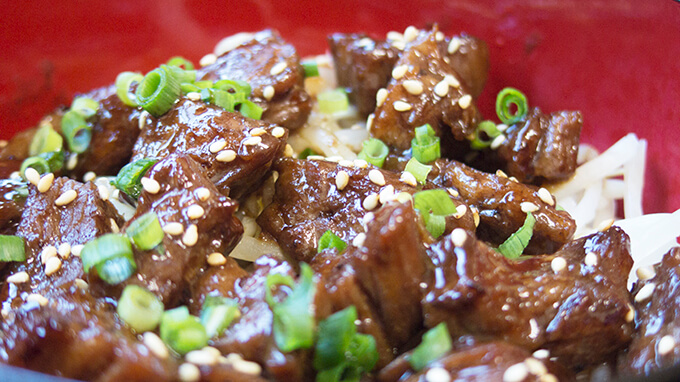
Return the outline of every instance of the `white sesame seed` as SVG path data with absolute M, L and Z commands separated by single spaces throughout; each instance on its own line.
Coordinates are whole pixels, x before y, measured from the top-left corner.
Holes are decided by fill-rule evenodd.
M 110 195 L 108 187 L 107 187 L 103 185 L 98 185 L 97 188 L 99 195 L 102 200 L 108 200 Z
M 197 243 L 198 239 L 198 233 L 197 226 L 193 224 L 188 226 L 182 238 L 182 242 L 187 246 L 193 246 Z
M 359 233 L 352 241 L 352 245 L 355 247 L 359 247 L 363 246 L 366 237 L 365 233 Z
M 44 264 L 51 258 L 57 256 L 58 252 L 56 247 L 52 245 L 48 245 L 43 248 L 40 255 L 42 265 L 43 264 Z
M 376 193 L 371 193 L 363 200 L 362 204 L 363 208 L 369 211 L 374 209 L 377 207 L 379 200 L 379 195 Z
M 426 372 L 425 377 L 425 382 L 451 382 L 451 377 L 448 371 L 441 367 L 433 367 Z
M 245 146 L 254 146 L 259 144 L 262 142 L 262 138 L 258 136 L 252 136 L 243 140 L 242 144 Z
M 614 223 L 614 219 L 607 219 L 609 220 L 605 220 L 600 223 L 597 228 L 598 231 L 603 232 L 609 229 Z
M 460 228 L 455 228 L 452 232 L 450 236 L 452 242 L 455 246 L 460 247 L 464 245 L 467 239 L 467 234 L 464 229 Z
M 364 225 L 368 225 L 367 224 L 374 220 L 375 216 L 376 215 L 372 212 L 368 212 L 363 216 L 362 220 L 362 224 Z
M 539 210 L 539 207 L 535 204 L 531 202 L 522 202 L 520 205 L 522 212 L 528 213 L 533 212 L 535 212 Z
M 53 173 L 48 173 L 41 177 L 37 184 L 37 188 L 40 193 L 43 193 L 48 191 L 52 185 L 55 177 Z
M 231 162 L 236 159 L 237 153 L 233 150 L 223 150 L 218 153 L 216 157 L 216 160 L 220 162 L 226 163 Z
M 439 31 L 435 33 L 435 40 L 438 41 L 443 41 L 445 38 L 445 36 L 443 32 Z
M 423 85 L 421 81 L 417 80 L 405 80 L 402 84 L 402 85 L 407 92 L 413 95 L 420 95 L 423 91 Z
M 16 180 L 20 180 L 21 178 L 21 173 L 20 175 L 19 171 L 14 171 L 10 174 L 9 179 Z
M 628 307 L 629 309 L 627 313 L 626 312 L 625 321 L 629 323 L 633 321 L 635 317 L 635 310 L 633 306 L 629 304 L 628 303 Z
M 208 200 L 211 194 L 210 190 L 204 187 L 200 187 L 195 190 L 195 194 L 200 201 L 204 201 Z
M 55 201 L 55 205 L 58 206 L 64 206 L 72 202 L 76 199 L 78 195 L 76 191 L 74 190 L 67 190 L 58 197 Z
M 496 126 L 497 130 L 501 132 L 504 132 L 506 129 L 507 131 L 508 125 L 504 124 L 499 124 L 497 125 Z
M 544 359 L 542 360 L 548 359 L 550 355 L 550 351 L 546 349 L 540 349 L 538 350 L 537 350 L 531 355 L 535 358 L 540 359 Z
M 396 111 L 401 111 L 399 112 L 407 111 L 411 110 L 412 106 L 409 103 L 402 101 L 399 100 L 394 102 L 393 107 Z
M 636 270 L 636 274 L 639 279 L 642 280 L 647 280 L 652 278 L 656 276 L 656 272 L 652 266 L 647 266 L 645 267 L 641 267 Z
M 372 112 L 367 118 L 366 123 L 366 129 L 370 131 L 372 127 L 374 120 L 375 116 Z
M 186 95 L 188 99 L 195 102 L 201 100 L 201 94 L 197 92 L 192 92 L 194 91 L 187 93 Z
M 463 204 L 456 206 L 456 212 L 454 215 L 455 218 L 458 219 L 462 218 L 466 213 L 468 210 L 467 206 Z
M 286 131 L 285 130 L 284 128 L 278 126 L 274 128 L 273 128 L 271 133 L 274 137 L 279 138 L 283 137 L 284 136 Z
M 408 66 L 406 65 L 400 65 L 393 68 L 392 73 L 392 77 L 397 80 L 401 79 L 406 73 L 408 70 Z
M 28 273 L 24 271 L 20 271 L 9 276 L 6 280 L 7 282 L 15 284 L 19 284 L 24 283 L 29 281 L 29 277 Z
M 200 205 L 194 204 L 187 207 L 186 211 L 187 215 L 190 219 L 198 219 L 202 217 L 204 215 L 205 211 Z
M 37 185 L 40 180 L 40 175 L 37 170 L 32 167 L 27 167 L 24 172 L 24 176 L 28 181 L 29 182 L 34 185 Z
M 338 190 L 343 190 L 347 185 L 349 180 L 349 176 L 347 172 L 341 170 L 340 172 L 339 170 L 335 177 L 335 183 Z
M 375 184 L 379 186 L 381 186 L 385 185 L 385 180 L 384 176 L 381 171 L 376 169 L 373 169 L 369 171 L 368 176 L 370 181 Z
M 477 227 L 478 227 L 480 223 L 480 219 L 479 212 L 475 207 L 471 207 L 471 209 L 473 213 L 473 220 L 476 228 Z
M 376 96 L 376 106 L 379 107 L 383 104 L 387 97 L 388 93 L 387 89 L 383 88 L 381 88 L 377 91 Z
M 458 37 L 453 37 L 449 43 L 447 49 L 448 54 L 452 54 L 456 52 L 459 48 L 461 46 L 462 42 Z
M 403 41 L 394 41 L 392 44 L 392 46 L 396 48 L 396 49 L 403 50 L 405 49 L 406 43 Z
M 7 146 L 8 145 L 8 141 L 6 140 L 0 140 L 0 148 L 3 148 Z
M 141 130 L 143 130 L 146 125 L 148 116 L 151 114 L 145 110 L 140 113 L 138 121 L 138 128 Z
M 458 101 L 458 105 L 463 109 L 467 109 L 470 105 L 472 101 L 472 99 L 471 95 L 467 94 L 460 97 L 460 99 Z
M 253 136 L 260 136 L 266 134 L 266 130 L 260 127 L 257 127 L 250 130 L 250 134 Z
M 450 74 L 449 74 L 444 77 L 444 81 L 446 81 L 451 87 L 458 88 L 460 85 L 460 83 L 458 79 L 454 76 Z
M 557 273 L 563 270 L 567 267 L 567 263 L 565 259 L 559 256 L 554 258 L 551 262 L 551 267 L 554 272 Z
M 405 29 L 403 36 L 404 36 L 404 41 L 406 42 L 410 42 L 416 39 L 418 35 L 419 32 L 417 28 L 413 26 L 410 26 Z
M 120 231 L 120 229 L 118 225 L 114 219 L 113 218 L 109 218 L 110 222 L 111 229 L 113 233 L 119 233 Z
M 434 86 L 434 93 L 438 96 L 443 98 L 444 97 L 448 94 L 449 88 L 449 84 L 444 80 L 443 80 L 439 82 Z
M 542 187 L 536 192 L 541 200 L 547 204 L 553 206 L 555 203 L 553 198 L 551 194 L 546 188 Z
M 199 368 L 195 365 L 190 363 L 184 363 L 178 367 L 178 374 L 180 381 L 185 382 L 195 382 L 200 380 L 200 372 Z
M 657 344 L 657 351 L 661 356 L 666 355 L 672 352 L 673 351 L 676 344 L 674 338 L 670 335 L 665 335 L 665 336 L 661 338 Z
M 85 281 L 79 278 L 76 278 L 74 281 L 75 286 L 82 290 L 88 290 L 89 288 L 89 284 Z
M 539 382 L 559 382 L 558 378 L 552 374 L 548 373 L 541 376 L 540 375 Z
M 411 172 L 405 171 L 401 173 L 400 180 L 403 184 L 404 183 L 413 187 L 417 187 L 417 180 L 414 175 Z
M 66 259 L 70 256 L 72 248 L 70 244 L 66 242 L 63 243 L 58 246 L 57 251 L 59 255 L 61 258 Z
M 219 356 L 215 357 L 214 353 L 202 350 L 193 350 L 185 355 L 185 360 L 193 364 L 200 365 L 216 365 L 219 359 Z
M 207 260 L 207 261 L 209 265 L 214 266 L 220 266 L 225 264 L 226 262 L 226 258 L 223 254 L 216 252 L 209 254 Z
M 263 97 L 268 101 L 269 101 L 273 98 L 275 94 L 275 90 L 273 86 L 271 85 L 267 85 L 263 90 Z
M 636 295 L 634 300 L 637 302 L 642 302 L 646 300 L 651 297 L 655 289 L 656 285 L 653 283 L 648 283 L 642 287 Z
M 114 189 L 111 194 L 111 198 L 116 199 L 114 200 L 119 200 L 120 198 L 120 190 L 116 189 Z
M 48 304 L 49 300 L 45 297 L 41 295 L 36 293 L 32 293 L 27 296 L 25 300 L 27 302 L 34 302 L 39 304 L 40 306 L 44 306 Z
M 394 31 L 389 31 L 386 35 L 386 39 L 389 40 L 395 40 L 393 41 L 403 40 L 404 37 L 403 36 L 400 32 Z
M 76 153 L 71 153 L 66 163 L 66 166 L 67 170 L 72 170 L 77 166 L 78 160 L 78 154 Z
M 326 160 L 326 158 L 324 156 L 320 155 L 309 155 L 308 157 L 307 155 L 307 160 L 313 160 L 317 161 L 322 160 Z
M 182 234 L 184 231 L 184 227 L 181 223 L 177 222 L 171 222 L 166 224 L 162 227 L 162 228 L 164 232 L 170 235 L 176 236 Z
M 156 180 L 146 177 L 142 177 L 141 182 L 143 189 L 147 192 L 151 194 L 157 194 L 160 190 L 161 186 L 160 185 Z
M 278 63 L 271 67 L 270 74 L 274 76 L 281 74 L 287 67 L 287 63 L 284 61 Z
M 525 364 L 523 363 L 518 363 L 513 365 L 506 369 L 503 375 L 503 382 L 518 382 L 522 381 L 529 376 L 529 372 Z
M 396 197 L 395 190 L 393 186 L 389 185 L 385 187 L 379 192 L 379 200 L 380 204 L 384 204 L 395 199 Z
M 215 141 L 209 145 L 209 151 L 214 154 L 222 150 L 226 147 L 227 143 L 224 139 L 220 139 L 216 141 Z
M 362 159 L 355 159 L 353 162 L 354 167 L 364 169 L 368 167 L 368 162 Z
M 584 263 L 589 266 L 596 266 L 598 262 L 598 258 L 596 254 L 594 252 L 590 252 L 585 256 L 584 261 Z
M 412 199 L 412 195 L 407 192 L 399 192 L 396 196 L 396 200 L 401 203 L 406 203 L 411 201 Z
M 490 146 L 491 149 L 494 150 L 498 149 L 506 140 L 507 139 L 505 135 L 501 134 L 492 140 L 492 142 Z
M 500 169 L 497 169 L 495 173 L 496 176 L 500 178 L 505 178 L 507 179 L 508 177 L 506 173 Z
M 80 244 L 78 245 L 73 245 L 71 249 L 71 254 L 77 257 L 80 257 L 80 255 L 84 246 L 85 245 Z
M 169 356 L 169 352 L 166 346 L 162 340 L 155 333 L 151 332 L 145 332 L 143 335 L 143 343 L 153 354 L 162 359 L 167 359 Z
M 200 66 L 202 66 L 202 67 L 214 64 L 217 60 L 217 56 L 213 53 L 209 53 L 202 57 L 199 61 Z
M 227 362 L 237 371 L 246 374 L 253 375 L 257 375 L 261 374 L 262 370 L 260 365 L 254 362 L 244 360 L 241 356 L 235 353 L 230 353 L 226 358 Z
M 534 358 L 530 357 L 524 360 L 524 362 L 527 367 L 528 370 L 531 374 L 539 376 L 545 375 L 548 371 L 545 365 L 540 361 Z
M 456 198 L 460 196 L 459 192 L 455 189 L 451 188 L 447 188 L 447 192 L 452 196 L 456 197 Z
M 202 350 L 211 354 L 216 358 L 220 358 L 222 356 L 221 352 L 217 348 L 210 346 L 206 346 L 202 348 Z
M 287 157 L 293 157 L 295 154 L 294 150 L 290 144 L 286 144 L 285 148 L 284 149 L 284 156 Z

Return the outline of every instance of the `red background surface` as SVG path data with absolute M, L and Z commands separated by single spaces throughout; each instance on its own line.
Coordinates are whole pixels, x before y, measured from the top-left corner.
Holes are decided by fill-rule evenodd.
M 67 104 L 74 94 L 113 82 L 118 72 L 125 70 L 147 71 L 175 55 L 182 55 L 196 62 L 223 37 L 241 31 L 254 31 L 269 27 L 276 29 L 304 55 L 321 53 L 326 49 L 325 36 L 335 31 L 372 33 L 382 36 L 389 30 L 403 31 L 408 25 L 423 27 L 435 21 L 448 34 L 464 31 L 487 40 L 491 54 L 490 78 L 479 105 L 485 116 L 493 117 L 493 95 L 505 85 L 520 88 L 528 95 L 530 103 L 547 111 L 574 109 L 583 111 L 585 123 L 582 139 L 603 150 L 630 131 L 649 141 L 645 212 L 671 211 L 680 208 L 680 65 L 680 3 L 673 0 L 619 1 L 536 0 L 520 1 L 323 1 L 305 2 L 261 0 L 216 2 L 164 0 L 144 1 L 104 1 L 82 0 L 54 1 L 2 1 L 0 8 L 0 138 L 8 139 L 14 132 L 35 125 L 41 116 L 61 104 Z

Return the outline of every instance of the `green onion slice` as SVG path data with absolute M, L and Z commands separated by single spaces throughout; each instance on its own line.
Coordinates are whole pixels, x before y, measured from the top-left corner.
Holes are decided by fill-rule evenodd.
M 20 169 L 20 173 L 22 177 L 26 180 L 25 172 L 29 167 L 34 168 L 40 175 L 45 174 L 50 172 L 50 166 L 48 162 L 45 158 L 38 156 L 33 156 L 35 157 L 30 157 L 24 160 L 21 165 Z
M 72 103 L 70 110 L 75 112 L 82 116 L 85 119 L 89 118 L 95 115 L 100 106 L 98 102 L 90 98 L 86 97 L 75 97 Z
M 238 304 L 235 300 L 219 296 L 209 295 L 204 301 L 200 315 L 200 320 L 205 328 L 208 338 L 212 338 L 220 336 L 231 324 L 234 320 L 239 318 L 241 314 L 239 310 Z
M 213 88 L 212 92 L 212 103 L 228 111 L 233 112 L 235 108 L 236 103 L 233 94 L 223 90 L 214 90 Z
M 427 229 L 435 239 L 444 233 L 446 224 L 445 217 L 457 213 L 457 208 L 445 190 L 438 189 L 436 190 L 427 190 L 418 192 L 413 195 L 414 204 L 414 208 L 419 211 Z
M 365 334 L 358 333 L 353 336 L 348 349 L 348 362 L 359 376 L 362 372 L 370 372 L 375 366 L 379 357 L 375 340 L 373 336 Z
M 318 64 L 317 63 L 315 59 L 310 59 L 312 60 L 306 60 L 301 62 L 301 64 L 304 70 L 304 76 L 307 77 L 315 77 L 319 76 Z
M 123 291 L 117 305 L 117 312 L 119 316 L 125 323 L 138 332 L 142 332 L 154 330 L 159 324 L 164 310 L 164 305 L 157 296 L 143 287 L 136 285 L 127 285 Z
M 185 70 L 194 70 L 195 68 L 192 62 L 183 57 L 179 56 L 175 56 L 175 57 L 170 58 L 167 63 L 168 66 L 174 66 L 179 67 Z
M 422 164 L 415 158 L 411 158 L 407 163 L 405 167 L 405 171 L 411 173 L 419 183 L 423 184 L 427 179 L 427 177 L 432 168 L 432 166 Z
M 249 100 L 243 100 L 240 105 L 239 112 L 244 116 L 248 118 L 260 120 L 263 113 L 263 109 L 259 106 L 253 102 Z
M 349 107 L 349 101 L 346 93 L 344 89 L 339 88 L 337 89 L 329 90 L 318 94 L 317 98 L 320 111 L 325 114 L 331 114 L 346 111 Z
M 164 64 L 159 67 L 146 74 L 138 86 L 136 92 L 136 98 L 139 105 L 151 114 L 158 117 L 169 111 L 180 95 L 180 83 L 190 81 L 182 81 L 175 76 L 182 70 L 176 67 L 169 67 Z
M 212 84 L 212 88 L 216 89 L 229 91 L 233 94 L 240 93 L 246 98 L 251 95 L 252 89 L 249 83 L 244 81 L 238 80 L 232 80 L 224 79 L 216 82 Z
M 536 220 L 532 213 L 529 212 L 522 226 L 515 232 L 504 242 L 498 247 L 498 251 L 509 259 L 515 259 L 521 256 L 524 250 L 533 236 L 533 230 Z
M 426 164 L 435 160 L 441 157 L 440 138 L 436 136 L 434 131 L 428 123 L 415 129 L 415 138 L 411 141 L 412 152 L 412 156 L 417 159 L 421 163 Z
M 165 311 L 162 316 L 160 326 L 160 336 L 164 343 L 179 354 L 183 355 L 191 351 L 205 347 L 209 339 L 205 329 L 198 318 L 189 314 L 189 310 L 185 305 L 174 309 Z
M 316 370 L 321 370 L 334 367 L 345 360 L 345 354 L 356 332 L 355 322 L 357 319 L 357 312 L 355 306 L 351 306 L 333 314 L 320 322 L 318 328 L 313 364 Z
M 146 213 L 133 221 L 126 230 L 127 235 L 136 247 L 142 250 L 149 250 L 154 248 L 162 242 L 164 235 L 160 222 L 156 213 L 152 211 Z
M 85 119 L 79 112 L 72 110 L 68 110 L 62 117 L 61 125 L 63 134 L 71 151 L 78 153 L 82 153 L 86 151 L 90 143 L 92 135 L 91 128 L 85 120 Z
M 125 235 L 112 233 L 101 236 L 87 243 L 82 249 L 81 256 L 84 271 L 89 272 L 92 267 L 96 267 L 99 274 L 102 279 L 105 277 L 112 281 L 111 284 L 116 284 L 119 279 L 128 273 L 131 275 L 130 271 L 134 272 L 136 266 L 134 262 L 132 247 L 129 239 Z M 125 259 L 129 261 L 121 261 L 116 259 Z M 102 277 L 101 271 L 107 274 Z M 112 265 L 105 265 L 110 263 Z
M 135 93 L 130 92 L 130 88 L 133 83 L 140 83 L 145 77 L 139 73 L 131 72 L 121 72 L 117 77 L 115 83 L 116 89 L 116 93 L 120 100 L 126 105 L 132 107 L 137 107 L 138 105 L 136 98 Z
M 380 168 L 383 166 L 387 156 L 389 152 L 389 148 L 385 143 L 380 140 L 376 138 L 371 138 L 368 140 L 363 142 L 362 146 L 362 150 L 358 154 L 359 159 L 362 159 Z
M 330 230 L 327 230 L 319 239 L 318 243 L 317 252 L 319 253 L 328 248 L 334 248 L 341 252 L 347 247 L 347 243 L 343 241 L 340 237 L 335 234 Z
M 142 190 L 141 179 L 152 166 L 158 162 L 158 159 L 152 158 L 144 158 L 128 164 L 123 167 L 119 172 L 116 178 L 111 183 L 119 190 L 136 199 L 138 198 Z
M 486 120 L 479 123 L 475 130 L 473 139 L 471 142 L 471 148 L 476 150 L 480 150 L 489 147 L 495 138 L 502 134 L 494 122 Z
M 528 111 L 528 105 L 526 96 L 520 91 L 511 87 L 506 87 L 498 93 L 496 101 L 496 111 L 499 118 L 504 124 L 511 125 L 523 119 L 526 115 Z M 510 111 L 513 104 L 515 105 L 517 109 L 514 114 Z
M 452 349 L 452 341 L 445 323 L 440 323 L 440 324 L 431 329 L 424 334 L 421 342 L 414 350 L 408 360 L 414 370 L 419 371 L 426 367 L 427 365 L 443 356 Z
M 29 156 L 35 156 L 45 152 L 59 151 L 62 150 L 63 144 L 63 139 L 60 134 L 55 131 L 51 124 L 45 123 L 37 130 L 31 141 L 29 148 Z
M 299 159 L 307 159 L 307 157 L 315 155 L 319 155 L 319 153 L 315 152 L 313 149 L 309 148 L 305 148 L 298 156 Z
M 8 235 L 0 235 L 0 262 L 21 262 L 26 260 L 25 247 L 24 239 L 20 237 L 16 236 Z

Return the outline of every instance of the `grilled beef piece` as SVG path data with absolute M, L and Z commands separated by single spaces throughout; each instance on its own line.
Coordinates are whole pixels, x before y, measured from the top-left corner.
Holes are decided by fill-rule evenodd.
M 371 134 L 388 145 L 403 150 L 408 149 L 414 136 L 414 128 L 428 123 L 439 137 L 448 129 L 456 140 L 463 140 L 472 133 L 479 120 L 479 115 L 472 96 L 464 84 L 460 84 L 460 77 L 445 60 L 446 56 L 440 52 L 436 39 L 437 29 L 435 28 L 428 32 L 421 32 L 417 38 L 408 44 L 393 69 L 393 75 L 387 87 L 385 99 L 379 100 L 370 129 Z
M 571 176 L 577 167 L 577 158 L 581 128 L 583 123 L 581 112 L 569 111 L 556 112 L 549 114 L 544 114 L 537 108 L 533 108 L 528 114 L 525 120 L 509 127 L 505 133 L 507 139 L 496 151 L 497 155 L 504 161 L 507 173 L 523 182 L 539 182 L 544 180 L 553 181 L 563 180 Z
M 94 279 L 93 289 L 101 288 L 104 294 L 117 297 L 125 285 L 136 284 L 143 286 L 157 295 L 168 309 L 175 306 L 188 292 L 191 285 L 207 264 L 207 256 L 215 252 L 227 254 L 235 247 L 243 232 L 243 228 L 240 222 L 234 215 L 238 205 L 228 198 L 220 194 L 213 184 L 203 175 L 200 165 L 188 156 L 171 155 L 154 165 L 145 176 L 159 183 L 160 189 L 156 194 L 144 190 L 140 195 L 136 213 L 130 222 L 151 210 L 157 214 L 162 228 L 171 223 L 179 223 L 183 227 L 182 232 L 176 235 L 166 234 L 160 246 L 152 250 L 144 251 L 136 250 L 135 259 L 137 266 L 137 274 L 115 287 L 110 287 L 99 280 Z M 200 214 L 192 216 L 194 209 L 199 209 Z
M 221 296 L 233 295 L 234 290 L 238 280 L 248 276 L 248 272 L 241 268 L 233 258 L 227 256 L 225 264 L 218 266 L 211 266 L 204 269 L 202 273 L 192 285 L 191 292 L 191 297 L 189 308 L 193 315 L 197 315 L 200 313 L 203 303 L 208 295 L 215 294 Z
M 8 141 L 6 146 L 0 148 L 0 161 L 4 162 L 8 160 L 13 161 L 18 161 L 19 163 L 30 156 L 29 151 L 30 144 L 37 130 L 37 127 L 18 132 Z
M 258 222 L 263 229 L 274 237 L 285 252 L 297 260 L 310 261 L 317 252 L 317 241 L 325 231 L 330 230 L 348 243 L 365 230 L 362 224 L 366 215 L 381 204 L 378 196 L 383 194 L 382 202 L 386 201 L 397 192 L 416 193 L 418 189 L 399 180 L 400 174 L 381 170 L 372 166 L 356 167 L 355 162 L 337 163 L 326 161 L 289 159 L 285 158 L 276 163 L 274 167 L 279 173 L 273 202 L 266 208 L 258 218 Z M 466 214 L 459 218 L 451 216 L 447 218 L 447 232 L 458 226 L 474 232 L 474 224 L 471 214 Z M 339 190 L 336 183 L 338 175 L 342 170 L 348 175 L 349 181 Z M 380 186 L 372 181 L 369 175 L 371 171 L 378 172 L 384 179 L 384 185 Z M 460 199 L 450 196 L 456 205 L 462 204 Z M 375 206 L 370 205 L 370 199 L 376 199 Z
M 449 65 L 458 73 L 460 81 L 466 86 L 466 88 L 475 99 L 479 97 L 487 80 L 489 68 L 489 52 L 486 43 L 482 40 L 464 33 L 451 38 L 447 38 L 443 41 L 438 43 L 441 51 L 446 51 L 450 60 Z M 450 48 L 453 53 L 448 53 Z
M 662 370 L 676 364 L 680 358 L 680 349 L 676 344 L 680 343 L 680 297 L 680 248 L 676 247 L 665 254 L 661 262 L 654 267 L 655 275 L 649 279 L 638 281 L 632 291 L 636 313 L 636 331 L 630 345 L 620 358 L 618 365 L 619 371 L 626 374 L 648 374 Z
M 220 192 L 235 199 L 255 189 L 264 179 L 273 161 L 282 155 L 286 144 L 287 131 L 281 127 L 244 117 L 239 113 L 228 112 L 219 107 L 183 97 L 170 111 L 157 119 L 151 117 L 149 122 L 135 143 L 133 161 L 145 158 L 163 158 L 173 153 L 186 154 L 199 163 L 209 180 L 214 183 Z M 235 158 L 228 157 L 235 152 Z
M 265 30 L 255 34 L 252 40 L 246 42 L 218 57 L 216 62 L 198 70 L 197 76 L 198 80 L 210 80 L 214 81 L 223 79 L 244 81 L 249 83 L 252 89 L 253 101 L 263 108 L 263 121 L 293 129 L 299 128 L 306 122 L 311 110 L 311 99 L 304 89 L 304 71 L 294 47 L 283 40 L 277 33 L 270 30 Z M 269 99 L 265 89 L 270 86 L 274 88 L 274 96 Z M 285 65 L 282 70 L 278 71 L 279 65 Z
M 49 299 L 48 304 L 41 306 L 35 302 L 28 302 L 10 313 L 6 321 L 0 324 L 0 362 L 68 378 L 97 381 L 146 380 L 163 381 L 176 379 L 177 366 L 173 358 L 161 359 L 152 354 L 146 346 L 140 343 L 122 323 L 114 317 L 115 306 L 100 300 L 95 300 L 88 292 L 73 286 L 57 297 Z
M 542 200 L 537 187 L 516 182 L 506 177 L 482 172 L 456 161 L 441 159 L 435 162 L 429 177 L 435 183 L 445 187 L 451 187 L 457 190 L 464 201 L 479 210 L 480 222 L 477 232 L 477 237 L 498 246 L 522 226 L 527 215 L 522 209 L 522 203 L 531 203 L 538 208 L 533 214 L 536 220 L 531 241 L 526 253 L 531 254 L 542 254 L 554 252 L 571 239 L 577 225 L 567 211 L 558 211 L 553 196 L 548 200 Z M 547 194 L 543 197 L 547 199 Z
M 13 235 L 16 231 L 20 222 L 26 199 L 24 191 L 27 191 L 27 184 L 20 180 L 0 179 L 0 234 L 5 235 Z
M 430 291 L 423 301 L 426 325 L 430 327 L 445 321 L 452 335 L 470 334 L 489 335 L 522 346 L 531 351 L 541 348 L 548 349 L 560 362 L 571 367 L 581 367 L 601 362 L 629 343 L 633 332 L 633 312 L 627 287 L 627 278 L 633 262 L 630 253 L 628 236 L 617 226 L 571 242 L 553 255 L 536 256 L 521 260 L 511 260 L 464 233 L 456 231 L 436 245 L 430 246 L 430 255 L 438 270 L 430 281 Z

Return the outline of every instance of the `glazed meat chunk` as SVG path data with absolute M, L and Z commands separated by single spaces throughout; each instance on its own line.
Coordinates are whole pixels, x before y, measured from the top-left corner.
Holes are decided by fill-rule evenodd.
M 486 43 L 482 40 L 464 33 L 449 39 L 439 42 L 440 51 L 446 51 L 450 60 L 450 66 L 459 74 L 461 82 L 464 84 L 475 100 L 481 93 L 487 80 L 489 67 L 489 52 Z
M 456 231 L 436 245 L 430 247 L 431 257 L 438 270 L 430 282 L 430 291 L 423 301 L 426 325 L 431 327 L 445 321 L 452 335 L 470 334 L 491 335 L 531 350 L 545 348 L 562 363 L 571 367 L 583 367 L 603 361 L 629 342 L 633 333 L 633 311 L 627 288 L 627 276 L 632 266 L 628 237 L 618 226 L 571 242 L 553 255 L 536 256 L 521 260 L 510 260 L 462 231 Z
M 304 71 L 294 47 L 283 40 L 277 33 L 270 30 L 265 30 L 255 34 L 251 40 L 245 42 L 221 55 L 214 64 L 209 65 L 200 69 L 197 74 L 197 79 L 215 81 L 223 79 L 247 81 L 252 89 L 253 101 L 263 108 L 263 121 L 293 129 L 301 127 L 306 121 L 311 109 L 311 99 L 304 89 Z
M 205 269 L 197 279 L 191 286 L 190 312 L 197 316 L 200 312 L 206 297 L 212 294 L 222 296 L 233 295 L 237 283 L 240 279 L 248 276 L 248 274 L 232 257 L 227 257 L 225 264 L 217 266 L 211 266 Z
M 282 155 L 286 144 L 287 132 L 284 128 L 244 117 L 240 113 L 230 112 L 214 105 L 182 98 L 170 111 L 146 126 L 135 145 L 132 161 L 144 158 L 163 158 L 173 153 L 186 154 L 199 163 L 209 180 L 224 194 L 236 199 L 253 190 L 262 182 L 273 161 Z
M 27 186 L 26 183 L 20 180 L 0 179 L 0 234 L 5 235 L 11 235 L 15 233 L 18 227 L 21 217 L 26 199 Z

